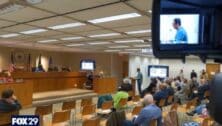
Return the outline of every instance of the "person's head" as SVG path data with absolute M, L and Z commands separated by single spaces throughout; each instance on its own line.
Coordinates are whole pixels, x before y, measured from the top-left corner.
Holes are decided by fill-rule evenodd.
M 165 84 L 160 84 L 159 87 L 160 90 L 163 90 L 167 88 L 167 85 Z
M 137 72 L 140 72 L 140 68 L 137 68 Z
M 11 99 L 13 97 L 14 93 L 15 92 L 11 89 L 7 89 L 3 91 L 2 90 L 1 98 L 4 99 Z
M 188 82 L 188 80 L 186 79 L 184 79 L 184 84 L 187 84 Z
M 132 81 L 128 78 L 124 78 L 123 80 L 123 84 L 130 84 L 131 82 Z
M 181 19 L 179 18 L 175 18 L 173 22 L 173 26 L 175 30 L 176 28 L 176 30 L 179 29 L 180 25 L 181 27 Z
M 150 94 L 146 94 L 144 97 L 144 101 L 145 105 L 153 104 L 154 102 L 153 96 Z

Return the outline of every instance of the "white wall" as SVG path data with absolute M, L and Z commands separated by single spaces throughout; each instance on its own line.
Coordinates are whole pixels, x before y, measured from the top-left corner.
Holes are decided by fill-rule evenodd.
M 165 65 L 169 66 L 169 76 L 172 77 L 176 77 L 179 73 L 180 69 L 183 69 L 185 78 L 190 78 L 190 73 L 192 70 L 193 69 L 198 73 L 198 77 L 200 75 L 200 71 L 203 69 L 205 69 L 205 64 L 200 61 L 199 58 L 194 57 L 190 57 L 186 59 L 186 63 L 184 65 L 181 60 L 173 59 L 160 59 L 160 60 L 150 56 L 151 57 L 145 56 L 136 56 L 132 55 L 130 56 L 129 57 L 129 76 L 130 76 L 134 77 L 136 74 L 136 69 L 137 67 L 141 68 L 141 73 L 142 71 L 144 79 L 143 82 L 143 88 L 145 88 L 149 85 L 150 81 L 150 78 L 148 78 L 148 65 Z M 213 63 L 213 61 L 212 60 L 208 60 L 207 63 Z M 222 65 L 221 66 L 222 68 Z

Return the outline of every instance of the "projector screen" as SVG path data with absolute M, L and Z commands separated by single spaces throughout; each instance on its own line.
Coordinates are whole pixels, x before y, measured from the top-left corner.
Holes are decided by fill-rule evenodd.
M 199 14 L 161 14 L 160 17 L 160 44 L 198 44 L 199 38 L 199 18 L 200 18 Z
M 169 69 L 169 67 L 167 66 L 161 66 L 155 65 L 152 65 L 148 66 L 148 76 L 152 78 L 157 78 L 155 77 L 164 78 L 168 77 Z
M 95 61 L 93 60 L 82 60 L 80 64 L 81 70 L 94 70 L 95 68 Z

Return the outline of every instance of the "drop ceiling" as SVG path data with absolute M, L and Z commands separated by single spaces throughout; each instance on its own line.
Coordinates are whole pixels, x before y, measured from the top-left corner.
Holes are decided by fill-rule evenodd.
M 3 14 L 0 13 L 0 45 L 14 47 L 19 47 L 36 49 L 68 51 L 77 51 L 100 52 L 120 52 L 132 53 L 150 47 L 145 45 L 151 45 L 151 33 L 149 30 L 151 29 L 151 15 L 150 11 L 152 6 L 152 0 L 42 0 L 42 2 L 35 4 L 27 4 L 23 1 L 5 0 L 1 4 L 14 4 L 13 2 L 23 7 Z M 89 20 L 99 19 L 107 17 L 118 16 L 124 15 L 127 14 L 136 14 L 138 17 L 128 17 L 125 19 L 109 21 L 101 23 L 90 23 Z M 24 34 L 24 31 L 36 30 L 37 29 L 43 29 L 46 31 L 29 34 Z M 66 25 L 66 27 L 57 29 L 52 29 L 53 26 L 59 26 L 63 27 L 64 24 L 75 24 L 75 26 Z M 11 37 L 1 37 L 3 35 L 7 35 L 10 34 L 18 34 L 17 36 Z M 129 43 L 116 43 L 116 41 L 130 41 Z M 76 22 L 83 25 L 76 26 Z M 136 32 L 134 31 L 147 31 L 149 32 Z M 144 40 L 144 42 L 138 42 L 138 40 Z M 134 34 L 129 34 L 130 32 L 134 32 Z M 42 44 L 41 41 L 47 41 Z M 63 38 L 71 38 L 67 40 Z M 117 47 L 115 48 L 109 48 L 111 47 Z M 1 7 L 0 11 L 2 11 Z M 90 44 L 95 43 L 97 44 Z M 68 46 L 73 45 L 75 46 Z

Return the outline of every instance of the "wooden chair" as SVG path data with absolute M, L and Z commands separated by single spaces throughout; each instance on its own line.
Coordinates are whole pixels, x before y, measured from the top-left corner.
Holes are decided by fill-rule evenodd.
M 198 98 L 197 97 L 192 100 L 191 101 L 191 106 L 196 106 L 198 101 Z
M 45 115 L 52 114 L 53 109 L 52 111 L 53 107 L 52 105 L 43 105 L 45 106 L 40 106 L 36 107 L 35 114 L 35 115 L 39 115 L 40 119 L 40 125 L 43 125 L 44 124 L 43 117 Z
M 188 101 L 186 104 L 185 109 L 188 110 L 190 109 L 192 105 L 192 101 Z
M 11 116 L 13 115 L 17 115 L 20 113 L 17 111 L 13 111 L 15 112 L 5 113 L 0 113 L 0 125 L 10 125 L 11 123 Z
M 214 121 L 210 118 L 205 118 L 202 123 L 201 126 L 212 126 L 213 122 Z
M 95 118 L 93 119 L 88 119 L 83 121 L 83 126 L 100 126 L 100 119 L 99 118 Z
M 157 126 L 157 121 L 158 120 L 154 119 L 149 122 L 149 126 Z
M 70 110 L 71 112 L 71 123 L 73 126 L 73 120 L 75 123 L 75 112 L 73 112 L 71 111 L 76 109 L 76 101 L 65 101 L 67 102 L 63 102 L 62 109 L 63 110 Z
M 167 100 L 167 104 L 172 104 L 173 102 L 173 100 L 174 96 L 172 95 L 170 96 L 168 96 Z
M 174 103 L 171 105 L 171 109 L 169 110 L 173 111 L 177 111 L 179 105 L 177 104 L 179 103 Z
M 119 102 L 120 107 L 123 108 L 124 108 L 125 105 L 126 107 L 128 100 L 128 98 L 122 98 Z
M 71 111 L 69 110 L 65 110 L 67 111 L 55 112 L 53 115 L 52 122 L 52 126 L 58 125 L 59 123 L 59 126 L 63 125 L 66 126 L 68 121 L 70 120 L 70 115 Z
M 132 99 L 133 102 L 139 102 L 140 100 L 140 96 L 136 95 L 138 96 L 133 96 Z
M 159 102 L 158 106 L 161 108 L 165 106 L 166 100 L 167 99 L 161 99 Z
M 94 114 L 96 113 L 96 105 L 86 105 L 88 106 L 84 106 L 82 110 L 82 116 Z
M 139 114 L 143 107 L 141 106 L 138 106 L 134 107 L 132 112 L 132 116 L 137 115 Z
M 204 94 L 204 98 L 209 98 L 210 96 L 210 91 L 205 91 Z
M 104 110 L 111 109 L 113 106 L 113 101 L 104 101 L 106 102 L 102 103 L 101 109 Z
M 81 102 L 81 107 L 83 107 L 87 105 L 91 105 L 93 102 L 92 103 L 92 98 L 88 98 L 86 99 L 82 99 Z

